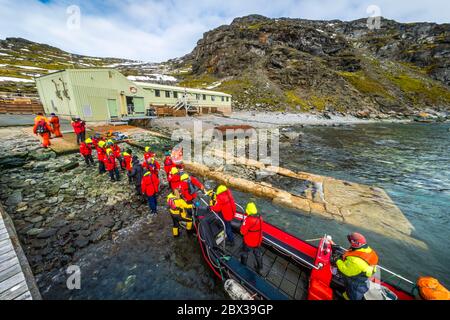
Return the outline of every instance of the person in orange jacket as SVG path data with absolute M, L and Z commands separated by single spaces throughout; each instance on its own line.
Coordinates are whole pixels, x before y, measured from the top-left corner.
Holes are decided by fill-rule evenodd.
M 183 173 L 180 177 L 180 181 L 179 186 L 183 199 L 190 204 L 194 202 L 196 200 L 197 196 L 197 191 L 200 190 L 204 191 L 205 189 L 204 185 L 197 179 L 194 177 L 189 176 L 187 173 Z
M 175 167 L 176 169 L 176 165 L 173 161 L 171 157 L 171 155 L 169 151 L 168 150 L 165 154 L 164 165 L 164 171 L 165 171 L 167 176 L 169 175 L 172 169 L 173 168 Z
M 121 164 L 121 165 L 123 169 L 124 167 L 127 172 L 128 180 L 130 185 L 132 182 L 132 180 L 131 173 L 133 165 L 132 158 L 133 158 L 132 154 L 132 150 L 128 149 L 126 151 L 122 153 L 121 158 L 122 159 Z
M 149 146 L 146 146 L 145 149 L 144 158 L 144 162 L 145 162 L 149 159 L 154 158 L 156 156 L 154 152 L 151 151 Z
M 141 191 L 143 195 L 147 197 L 148 203 L 151 213 L 152 217 L 153 216 L 157 215 L 157 197 L 159 190 L 159 184 L 160 182 L 158 176 L 150 171 L 147 171 L 144 175 L 141 182 Z
M 59 118 L 55 113 L 51 113 L 51 116 L 50 123 L 52 126 L 54 135 L 58 138 L 58 137 L 62 137 L 62 134 L 60 130 L 60 123 Z
M 262 259 L 262 254 L 260 248 L 263 238 L 263 233 L 262 229 L 263 223 L 263 219 L 259 213 L 255 203 L 251 202 L 246 205 L 246 216 L 240 228 L 240 232 L 243 236 L 243 240 L 241 252 L 241 264 L 247 265 L 248 256 L 249 252 L 253 252 L 256 262 L 256 268 L 257 272 L 261 272 L 263 266 Z
M 175 191 L 176 189 L 180 189 L 180 174 L 179 170 L 175 167 L 173 168 L 172 168 L 167 177 L 168 182 L 170 187 L 172 191 Z
M 153 157 L 152 158 L 148 158 L 144 161 L 142 165 L 145 170 L 150 171 L 155 174 L 158 175 L 159 175 L 160 165 L 158 161 Z
M 80 152 L 81 154 L 84 158 L 87 166 L 90 167 L 91 165 L 94 166 L 94 160 L 92 156 L 92 139 L 89 138 L 80 144 Z
M 49 124 L 47 120 L 43 115 L 42 113 L 38 113 L 38 115 L 35 120 L 35 124 L 33 128 L 33 131 L 35 135 L 40 135 L 42 139 L 42 145 L 44 148 L 48 148 L 51 144 L 50 139 L 51 134 L 53 130 Z
M 99 165 L 99 174 L 102 174 L 106 172 L 105 164 L 106 158 L 106 151 L 105 147 L 106 145 L 105 141 L 101 140 L 98 143 L 96 148 L 98 161 Z
M 236 211 L 236 204 L 234 200 L 233 196 L 230 190 L 224 185 L 219 185 L 216 190 L 215 195 L 215 202 L 209 208 L 213 211 L 217 213 L 221 214 L 223 220 L 226 228 L 227 244 L 234 246 L 234 234 L 232 228 L 231 222 L 234 218 Z
M 83 121 L 78 117 L 74 119 L 71 124 L 77 137 L 77 144 L 79 144 L 86 139 L 85 137 L 86 127 L 86 123 Z
M 106 158 L 105 163 L 106 171 L 108 171 L 112 182 L 120 181 L 120 176 L 119 171 L 116 165 L 116 158 L 113 153 L 112 149 L 108 148 L 106 151 Z
M 123 162 L 121 150 L 118 144 L 113 142 L 111 146 L 110 147 L 112 150 L 114 155 L 119 162 L 120 166 L 122 170 L 125 170 L 125 167 L 123 166 Z

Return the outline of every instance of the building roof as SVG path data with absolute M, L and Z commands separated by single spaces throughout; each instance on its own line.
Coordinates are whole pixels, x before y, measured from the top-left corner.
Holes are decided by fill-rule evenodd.
M 187 87 L 164 85 L 156 83 L 136 82 L 126 79 L 129 81 L 143 88 L 147 88 L 167 90 L 176 91 L 182 91 L 186 90 L 191 93 L 205 94 L 232 97 L 232 95 L 221 92 L 203 89 L 191 88 Z M 45 77 L 59 73 L 68 71 L 72 72 L 81 72 L 104 71 L 111 71 L 116 72 L 120 74 L 126 78 L 121 72 L 115 69 L 109 68 L 84 68 L 82 69 L 65 69 L 61 70 L 38 77 L 36 79 L 44 78 Z
M 232 95 L 221 92 L 203 89 L 191 88 L 187 87 L 175 86 L 165 85 L 154 83 L 134 82 L 137 85 L 144 88 L 161 89 L 165 90 L 164 89 L 172 91 L 182 91 L 186 90 L 191 93 L 206 94 L 223 96 L 227 96 L 232 97 L 230 96 Z

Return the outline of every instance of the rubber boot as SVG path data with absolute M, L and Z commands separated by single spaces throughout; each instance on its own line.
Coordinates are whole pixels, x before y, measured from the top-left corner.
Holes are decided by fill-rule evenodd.
M 175 227 L 174 228 L 173 226 L 172 231 L 174 237 L 178 237 L 179 235 L 179 229 Z

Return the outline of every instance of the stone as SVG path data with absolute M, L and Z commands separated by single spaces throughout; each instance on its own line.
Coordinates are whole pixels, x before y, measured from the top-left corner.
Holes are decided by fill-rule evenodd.
M 92 234 L 90 238 L 91 242 L 93 242 L 94 243 L 99 241 L 106 237 L 110 232 L 110 229 L 106 227 L 102 227 L 93 233 Z
M 108 216 L 101 216 L 96 220 L 95 227 L 100 227 L 102 226 L 110 228 L 114 226 L 115 224 L 115 222 L 113 218 Z
M 28 217 L 27 216 L 24 220 L 26 221 L 34 224 L 35 223 L 41 222 L 43 219 L 43 217 L 39 215 L 38 216 Z
M 49 229 L 45 230 L 37 235 L 37 238 L 40 239 L 44 239 L 49 238 L 56 234 L 57 230 L 52 228 L 53 229 Z
M 15 190 L 7 199 L 5 203 L 9 206 L 15 206 L 22 202 L 22 198 L 23 199 L 21 190 Z
M 76 238 L 74 242 L 74 245 L 79 248 L 83 248 L 87 246 L 89 242 L 89 239 L 83 236 L 80 236 Z
M 43 232 L 45 230 L 41 228 L 33 228 L 29 230 L 25 233 L 29 236 L 35 236 Z
M 58 202 L 58 198 L 56 197 L 52 197 L 48 199 L 47 202 L 47 203 L 52 204 L 54 204 Z
M 4 169 L 8 169 L 21 167 L 25 165 L 26 164 L 26 160 L 22 158 L 16 157 L 3 157 L 1 158 L 0 159 L 0 168 Z
M 66 172 L 78 167 L 79 165 L 79 163 L 77 162 L 69 162 L 55 168 L 55 171 L 60 172 Z
M 56 157 L 56 153 L 55 152 L 41 149 L 36 150 L 36 151 L 29 154 L 29 158 L 33 160 L 40 161 L 45 161 Z

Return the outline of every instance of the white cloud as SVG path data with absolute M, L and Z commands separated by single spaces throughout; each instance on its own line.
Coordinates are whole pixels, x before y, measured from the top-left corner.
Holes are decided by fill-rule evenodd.
M 352 20 L 368 16 L 365 9 L 372 4 L 378 5 L 383 16 L 403 22 L 423 21 L 448 22 L 448 14 L 450 7 L 448 0 L 427 1 L 411 0 L 407 1 L 325 0 L 319 2 L 315 0 L 280 0 L 276 1 L 270 0 L 198 0 L 194 1 L 184 0 L 161 1 L 157 0 L 143 1 L 132 0 L 90 1 L 81 1 L 81 27 L 78 31 L 67 28 L 67 7 L 78 1 L 51 1 L 46 4 L 33 0 L 16 1 L 12 0 L 0 0 L 0 37 L 23 37 L 31 40 L 50 44 L 70 52 L 88 55 L 127 58 L 149 61 L 160 61 L 181 56 L 191 51 L 204 32 L 223 24 L 229 24 L 235 17 L 255 13 L 273 17 L 286 17 L 327 20 L 331 19 Z

